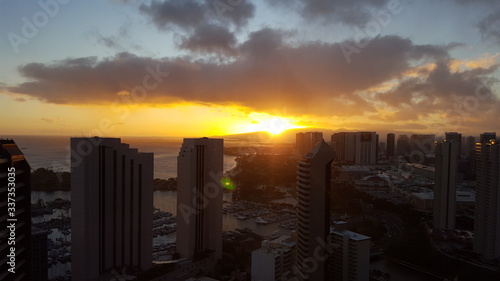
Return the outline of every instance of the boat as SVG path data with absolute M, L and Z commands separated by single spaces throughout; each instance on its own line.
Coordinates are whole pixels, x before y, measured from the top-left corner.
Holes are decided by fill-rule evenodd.
M 265 220 L 260 217 L 258 217 L 255 221 L 255 223 L 260 224 L 268 224 L 268 221 Z
M 235 217 L 239 220 L 246 220 L 247 218 L 247 217 L 242 215 L 238 215 Z

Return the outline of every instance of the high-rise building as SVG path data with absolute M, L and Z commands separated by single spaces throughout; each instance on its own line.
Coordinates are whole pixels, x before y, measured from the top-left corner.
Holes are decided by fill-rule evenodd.
M 301 160 L 297 162 L 298 207 L 297 246 L 297 260 L 294 272 L 299 280 L 327 280 L 327 258 L 329 254 L 327 242 L 329 231 L 330 200 L 331 164 L 334 158 L 335 153 L 326 142 L 322 141 Z
M 304 155 L 306 152 L 306 143 L 305 134 L 304 132 L 300 132 L 296 134 L 296 139 L 295 148 L 297 155 Z
M 128 144 L 121 143 L 120 138 L 71 138 L 71 186 L 72 216 L 72 280 L 98 280 L 114 269 L 121 273 L 123 268 L 137 272 L 148 270 L 152 265 L 152 230 L 153 196 L 153 153 L 139 153 L 137 149 L 129 148 Z
M 459 154 L 462 154 L 462 147 L 463 143 L 462 142 L 462 135 L 456 132 L 446 132 L 445 135 L 445 140 L 450 141 L 457 142 L 459 147 Z
M 458 167 L 460 155 L 460 149 L 461 135 L 456 133 L 450 134 L 446 134 L 447 139 L 436 144 L 436 155 L 435 178 L 433 210 L 433 220 L 434 228 L 441 229 L 455 229 L 456 209 L 456 201 L 458 174 Z
M 341 222 L 335 222 L 335 226 L 330 233 L 330 245 L 333 250 L 333 253 L 329 262 L 330 268 L 330 280 L 338 281 L 361 280 L 369 280 L 370 260 L 370 237 L 344 229 L 345 222 L 339 221 Z
M 6 140 L 0 139 L 0 249 L 0 280 L 31 280 L 31 224 L 30 167 L 22 152 L 13 140 Z
M 185 139 L 178 156 L 177 169 L 177 239 L 176 246 L 180 257 L 192 259 L 200 254 L 214 252 L 214 257 L 218 259 L 222 257 L 222 193 L 221 180 L 223 169 L 223 139 L 196 138 L 198 139 Z
M 476 141 L 475 137 L 471 136 L 470 136 L 466 138 L 465 149 L 465 153 L 463 154 L 467 157 L 465 158 L 474 159 L 475 149 L 475 145 Z
M 335 162 L 344 162 L 354 164 L 356 155 L 356 132 L 338 132 L 340 133 L 335 133 L 331 136 L 331 140 L 333 144 L 333 148 L 336 154 Z
M 435 148 L 435 135 L 431 134 L 412 134 L 410 140 L 410 156 L 418 157 L 417 159 L 424 161 L 419 157 L 425 157 L 425 155 L 431 154 L 435 152 L 434 150 Z M 416 159 L 411 159 L 414 160 Z
M 396 134 L 391 133 L 387 134 L 387 151 L 386 155 L 389 159 L 395 156 L 395 135 Z
M 289 281 L 292 277 L 292 268 L 294 260 L 293 249 L 295 248 L 296 242 L 292 240 L 289 236 L 283 236 L 270 241 L 266 240 L 262 241 L 260 248 L 252 252 L 252 260 L 251 264 L 252 280 L 267 281 Z
M 479 142 L 482 143 L 490 143 L 490 140 L 496 140 L 496 132 L 486 132 L 482 134 L 480 134 L 480 138 Z
M 316 144 L 324 140 L 323 137 L 323 133 L 321 132 L 300 132 L 296 134 L 296 148 L 298 155 L 303 156 L 316 146 Z
M 356 132 L 356 140 L 355 145 L 356 143 L 355 164 L 377 164 L 377 136 L 375 132 Z
M 488 142 L 476 143 L 476 194 L 474 226 L 474 234 L 473 249 L 484 261 L 491 261 L 500 258 L 500 236 L 497 234 L 500 233 L 500 144 L 491 139 Z
M 397 155 L 400 156 L 409 156 L 410 154 L 411 149 L 410 146 L 410 141 L 407 135 L 400 135 L 398 136 L 397 145 Z

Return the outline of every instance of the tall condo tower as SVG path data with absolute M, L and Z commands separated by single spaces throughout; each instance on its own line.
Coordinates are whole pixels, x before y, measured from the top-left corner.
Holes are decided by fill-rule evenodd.
M 322 141 L 313 148 L 302 160 L 298 161 L 297 174 L 298 195 L 297 262 L 294 272 L 299 280 L 326 280 L 328 267 L 327 260 L 328 252 L 326 248 L 330 229 L 329 225 L 330 215 L 330 189 L 331 175 L 330 177 L 331 166 L 335 153 L 326 142 Z
M 22 152 L 13 140 L 6 140 L 0 139 L 0 249 L 1 259 L 0 268 L 0 280 L 31 280 L 31 213 L 30 190 L 31 186 L 30 181 L 30 167 Z
M 387 152 L 386 154 L 387 158 L 391 158 L 395 156 L 395 134 L 391 133 L 388 133 L 387 136 Z
M 476 196 L 475 209 L 473 249 L 484 261 L 491 261 L 500 258 L 500 236 L 497 234 L 500 233 L 500 144 L 495 142 L 494 138 L 476 145 Z
M 198 139 L 185 139 L 178 156 L 177 169 L 178 176 L 177 181 L 177 239 L 176 246 L 181 258 L 194 258 L 197 254 L 213 252 L 215 258 L 221 258 L 222 254 L 222 193 L 221 178 L 223 170 L 223 139 L 196 138 Z
M 455 229 L 456 204 L 457 185 L 458 175 L 458 165 L 460 154 L 460 149 L 461 135 L 456 133 L 451 134 L 447 132 L 445 140 L 436 144 L 436 166 L 433 208 L 433 220 L 434 228 L 441 229 Z
M 133 269 L 137 271 L 144 271 L 152 267 L 152 224 L 153 202 L 153 153 L 139 153 L 137 149 L 129 148 L 128 144 L 121 143 L 120 138 L 71 138 L 71 181 L 72 221 L 72 280 L 98 280 L 114 269 L 120 272 L 124 268 Z

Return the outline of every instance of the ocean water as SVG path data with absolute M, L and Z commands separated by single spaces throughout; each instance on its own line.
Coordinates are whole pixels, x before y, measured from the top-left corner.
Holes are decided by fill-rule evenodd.
M 70 171 L 70 137 L 60 136 L 14 136 L 0 135 L 0 138 L 12 138 L 25 155 L 32 169 L 45 168 L 50 168 L 55 171 Z M 177 158 L 183 139 L 179 138 L 132 137 L 125 137 L 121 139 L 123 143 L 129 144 L 131 148 L 138 148 L 140 152 L 154 152 L 154 177 L 166 179 L 177 176 Z M 232 169 L 236 164 L 234 156 L 224 155 L 224 171 Z

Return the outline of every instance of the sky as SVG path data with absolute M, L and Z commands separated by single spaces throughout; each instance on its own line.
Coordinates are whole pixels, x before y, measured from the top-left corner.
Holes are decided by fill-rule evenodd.
M 322 128 L 334 130 L 385 131 L 443 134 L 446 130 L 475 135 L 487 131 L 499 131 L 500 91 L 500 1 L 492 0 L 361 0 L 357 1 L 341 0 L 146 0 L 84 0 L 0 0 L 0 135 L 139 136 L 197 137 L 265 131 L 277 134 L 288 128 Z

